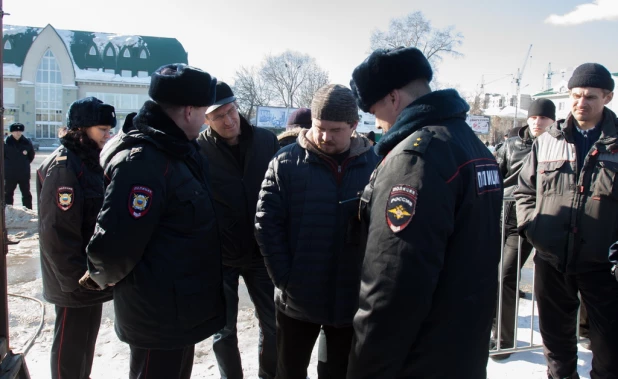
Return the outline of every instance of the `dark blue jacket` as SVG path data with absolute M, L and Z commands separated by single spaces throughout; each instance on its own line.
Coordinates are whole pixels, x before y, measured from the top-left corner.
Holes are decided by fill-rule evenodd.
M 360 246 L 360 224 L 357 216 L 359 192 L 363 189 L 378 161 L 377 157 L 366 138 L 358 136 L 353 137 L 349 157 L 340 165 L 333 159 L 322 153 L 307 138 L 307 130 L 302 130 L 298 142 L 281 149 L 270 163 L 261 190 L 256 213 L 256 236 L 269 273 L 277 289 L 276 303 L 280 311 L 292 318 L 318 324 L 339 326 L 350 325 L 357 308 L 362 252 Z
M 122 133 L 107 144 L 101 155 L 105 174 L 109 182 L 94 234 L 87 248 L 90 276 L 101 286 L 113 284 L 116 332 L 120 340 L 136 347 L 147 349 L 176 349 L 190 346 L 207 338 L 222 328 L 225 322 L 220 245 L 218 225 L 206 177 L 206 164 L 195 141 L 189 141 L 184 133 L 162 110 L 156 103 L 148 101 L 133 119 L 133 113 L 126 118 Z

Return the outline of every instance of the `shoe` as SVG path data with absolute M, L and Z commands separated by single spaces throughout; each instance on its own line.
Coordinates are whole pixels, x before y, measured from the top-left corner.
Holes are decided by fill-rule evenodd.
M 513 353 L 498 353 L 500 354 L 496 354 L 490 355 L 490 358 L 495 361 L 501 361 L 509 358 L 512 354 Z M 495 350 L 497 349 L 497 345 L 496 340 L 492 338 L 490 341 L 490 345 L 489 349 L 490 351 Z M 501 348 L 505 348 L 503 347 L 501 342 Z
M 524 291 L 520 290 L 519 291 L 519 298 L 526 298 L 526 293 Z

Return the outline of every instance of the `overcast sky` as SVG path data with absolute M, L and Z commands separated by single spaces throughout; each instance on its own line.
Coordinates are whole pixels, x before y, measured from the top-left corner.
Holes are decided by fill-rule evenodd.
M 466 37 L 459 51 L 465 55 L 460 58 L 447 58 L 439 65 L 438 80 L 466 92 L 474 91 L 484 75 L 487 92 L 505 92 L 512 89 L 511 78 L 523 64 L 529 45 L 533 45 L 523 76 L 522 93 L 538 93 L 544 84 L 542 76 L 551 61 L 553 70 L 572 69 L 583 62 L 599 62 L 613 72 L 618 72 L 618 0 L 496 0 L 490 1 L 482 0 L 385 0 L 375 1 L 333 0 L 295 1 L 273 0 L 196 1 L 192 0 L 162 1 L 109 0 L 87 3 L 76 0 L 4 0 L 4 24 L 42 27 L 48 24 L 60 29 L 170 37 L 177 38 L 189 53 L 189 63 L 206 70 L 218 78 L 232 83 L 235 71 L 241 66 L 259 65 L 265 55 L 278 53 L 291 49 L 313 56 L 322 67 L 328 71 L 332 82 L 348 85 L 353 70 L 369 53 L 369 37 L 373 29 L 386 29 L 390 19 L 420 10 L 437 28 L 452 26 Z M 554 76 L 554 87 L 559 83 L 559 73 Z

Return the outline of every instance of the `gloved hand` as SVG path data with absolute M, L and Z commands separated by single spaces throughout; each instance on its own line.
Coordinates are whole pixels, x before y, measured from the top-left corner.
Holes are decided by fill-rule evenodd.
M 88 271 L 86 271 L 86 272 L 79 281 L 79 284 L 83 287 L 89 290 L 93 290 L 98 291 L 104 290 L 93 280 L 92 280 Z

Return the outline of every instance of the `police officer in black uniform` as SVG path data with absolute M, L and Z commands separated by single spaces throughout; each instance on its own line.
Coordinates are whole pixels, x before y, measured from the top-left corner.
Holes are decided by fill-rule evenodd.
M 13 199 L 15 190 L 18 185 L 22 196 L 22 205 L 29 209 L 32 209 L 32 196 L 30 190 L 30 163 L 33 161 L 35 154 L 33 146 L 30 140 L 26 137 L 22 135 L 25 128 L 23 124 L 19 123 L 14 123 L 9 126 L 10 135 L 6 137 L 5 142 L 4 158 L 5 192 L 5 205 L 13 205 Z
M 102 154 L 102 165 L 109 182 L 95 232 L 87 248 L 89 271 L 79 283 L 92 288 L 114 286 L 115 328 L 119 339 L 131 345 L 130 378 L 167 379 L 188 379 L 191 375 L 195 344 L 207 338 L 225 326 L 225 320 L 219 231 L 207 178 L 207 164 L 195 140 L 205 120 L 206 109 L 214 103 L 216 80 L 202 70 L 183 64 L 173 64 L 161 67 L 153 73 L 149 93 L 153 101 L 147 101 L 138 113 L 127 116 L 122 131 L 108 145 Z
M 68 132 L 61 140 L 62 145 L 43 162 L 37 171 L 37 186 L 43 295 L 46 300 L 55 305 L 56 317 L 53 341 L 51 351 L 51 379 L 67 378 L 88 379 L 91 371 L 97 337 L 101 320 L 103 303 L 112 299 L 111 289 L 103 291 L 90 290 L 80 286 L 78 282 L 87 268 L 86 247 L 94 231 L 97 216 L 103 202 L 104 190 L 104 179 L 103 170 L 99 163 L 99 155 L 103 146 L 110 137 L 110 131 L 116 124 L 115 108 L 91 96 L 75 102 L 70 106 L 67 117 Z
M 497 164 L 491 153 L 465 122 L 468 105 L 453 89 L 431 92 L 432 69 L 423 54 L 416 48 L 399 48 L 390 50 L 377 49 L 354 70 L 351 84 L 360 108 L 375 115 L 377 124 L 386 132 L 375 147 L 378 154 L 384 157 L 361 196 L 361 216 L 368 221 L 368 237 L 362 271 L 359 309 L 354 319 L 355 339 L 351 351 L 348 378 L 456 378 L 485 379 L 490 333 L 497 288 L 500 241 L 499 219 L 502 202 L 502 181 Z

